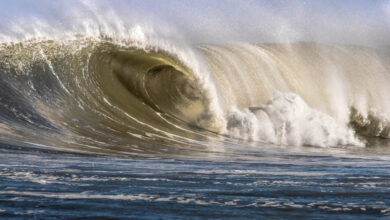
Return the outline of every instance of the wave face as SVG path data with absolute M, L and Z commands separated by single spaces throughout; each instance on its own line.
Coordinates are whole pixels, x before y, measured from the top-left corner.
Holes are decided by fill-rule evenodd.
M 364 136 L 389 138 L 389 125 L 388 121 L 390 105 L 386 94 L 390 91 L 389 76 L 388 52 L 360 47 L 311 43 L 295 43 L 293 44 L 267 44 L 263 45 L 243 44 L 238 44 L 227 46 L 206 46 L 202 47 L 211 69 L 217 91 L 224 91 L 217 94 L 225 112 L 231 112 L 228 118 L 228 132 L 230 136 L 246 138 L 279 144 L 296 145 L 334 146 L 341 145 L 363 145 L 365 141 L 355 137 L 357 133 Z
M 70 150 L 128 154 L 164 153 L 164 146 L 173 147 L 174 151 L 196 147 L 219 146 L 235 140 L 284 145 L 345 146 L 365 146 L 364 136 L 390 138 L 390 102 L 386 95 L 390 93 L 390 78 L 389 53 L 368 48 L 310 43 L 266 44 L 197 45 L 193 46 L 172 43 L 163 38 L 159 41 L 124 39 L 118 41 L 106 36 L 97 37 L 75 36 L 69 39 L 33 39 L 3 43 L 0 48 L 0 99 L 1 137 L 3 141 Z

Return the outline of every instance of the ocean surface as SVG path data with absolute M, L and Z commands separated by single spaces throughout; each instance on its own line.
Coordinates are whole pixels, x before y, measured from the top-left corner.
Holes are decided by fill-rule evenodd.
M 186 157 L 162 158 L 138 158 L 86 155 L 8 145 L 2 145 L 0 157 L 0 214 L 1 218 L 20 219 L 77 219 L 81 218 L 100 219 L 196 219 L 205 218 L 228 219 L 256 219 L 260 218 L 275 219 L 297 218 L 320 219 L 388 219 L 390 214 L 390 164 L 388 156 L 368 155 L 366 151 L 352 153 L 347 151 L 332 154 L 316 151 L 301 153 L 311 149 L 274 149 L 262 150 L 257 147 L 247 147 L 243 149 L 232 149 L 227 152 L 204 152 L 203 157 L 193 158 Z
M 264 42 L 222 41 L 210 43 L 192 42 L 174 31 L 151 25 L 128 23 L 114 12 L 106 14 L 93 7 L 93 3 L 84 3 L 93 15 L 70 25 L 52 25 L 37 18 L 22 24 L 12 23 L 9 29 L 0 26 L 0 218 L 31 219 L 128 219 L 186 219 L 190 218 L 245 219 L 288 219 L 295 218 L 318 219 L 390 219 L 390 62 L 390 52 L 388 47 L 309 41 Z

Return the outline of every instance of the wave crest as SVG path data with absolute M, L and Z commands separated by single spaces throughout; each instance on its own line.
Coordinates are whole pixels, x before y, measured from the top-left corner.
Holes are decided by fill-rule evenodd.
M 144 41 L 141 47 L 131 41 L 118 42 L 106 37 L 98 39 L 79 36 L 77 40 L 36 40 L 2 45 L 0 58 L 1 88 L 6 88 L 1 96 L 2 104 L 1 108 L 2 128 L 6 128 L 6 138 L 46 146 L 57 146 L 84 151 L 142 153 L 165 151 L 154 145 L 177 148 L 184 147 L 204 147 L 208 141 L 214 141 L 220 145 L 231 138 L 285 145 L 342 146 L 346 145 L 363 146 L 365 141 L 355 135 L 389 137 L 389 128 L 386 116 L 390 105 L 382 97 L 389 89 L 389 65 L 384 61 L 388 56 L 369 49 L 312 44 L 264 45 L 238 44 L 222 46 L 212 45 L 202 45 L 197 48 L 177 46 L 162 39 L 160 47 L 154 40 L 148 47 Z M 369 107 L 379 113 L 366 113 Z M 6 102 L 15 94 L 20 97 Z M 362 60 L 366 62 L 365 66 L 359 65 Z

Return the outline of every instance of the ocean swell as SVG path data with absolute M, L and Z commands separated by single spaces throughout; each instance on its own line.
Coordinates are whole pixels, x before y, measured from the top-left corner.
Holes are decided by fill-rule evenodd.
M 291 146 L 309 145 L 325 147 L 334 146 L 364 146 L 364 136 L 389 138 L 389 104 L 385 96 L 390 90 L 389 65 L 386 61 L 388 54 L 372 49 L 347 46 L 317 44 L 313 43 L 204 45 L 190 46 L 177 45 L 164 39 L 159 43 L 155 40 L 150 43 L 127 39 L 120 41 L 108 37 L 94 38 L 78 35 L 69 40 L 47 39 L 35 39 L 3 43 L 0 49 L 1 93 L 1 131 L 3 140 L 27 143 L 35 146 L 56 147 L 63 149 L 107 153 L 149 154 L 163 151 L 162 145 L 179 148 L 205 147 L 210 142 L 222 143 L 235 139 L 247 141 Z

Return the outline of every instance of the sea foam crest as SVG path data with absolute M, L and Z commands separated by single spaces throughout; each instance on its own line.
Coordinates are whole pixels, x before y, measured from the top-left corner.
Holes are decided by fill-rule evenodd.
M 258 107 L 251 107 L 240 111 L 236 108 L 232 108 L 228 116 L 227 132 L 231 137 L 277 144 L 298 146 L 303 145 L 312 145 L 325 147 L 330 146 L 347 145 L 364 146 L 364 143 L 357 138 L 354 131 L 346 125 L 340 124 L 330 116 L 317 110 L 310 108 L 301 97 L 293 93 L 283 93 L 279 92 L 265 104 Z

